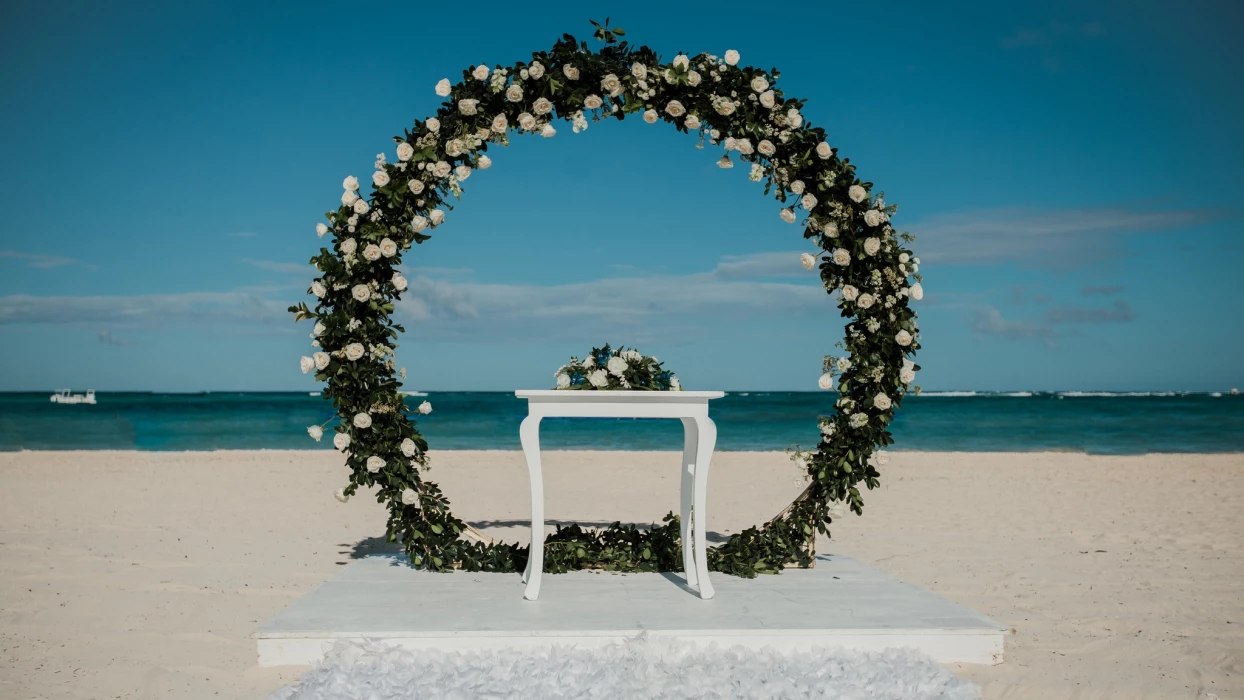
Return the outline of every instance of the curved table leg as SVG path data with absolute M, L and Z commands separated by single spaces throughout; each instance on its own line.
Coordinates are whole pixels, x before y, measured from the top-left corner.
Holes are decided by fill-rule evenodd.
M 715 423 L 707 416 L 694 418 L 698 434 L 694 472 L 693 520 L 695 557 L 695 567 L 701 599 L 712 599 L 715 593 L 708 576 L 706 548 L 706 522 L 707 482 L 711 458 L 714 450 L 717 434 Z
M 542 474 L 538 433 L 541 417 L 529 416 L 522 421 L 520 428 L 520 440 L 526 459 L 530 480 L 532 511 L 531 540 L 529 559 L 523 578 L 526 585 L 523 598 L 533 601 L 538 599 L 540 588 L 543 560 L 544 531 Z
M 694 483 L 693 478 L 698 440 L 698 428 L 693 418 L 681 418 L 684 429 L 684 444 L 680 488 L 680 530 L 685 578 L 688 586 L 698 586 L 692 537 L 692 503 L 694 491 Z

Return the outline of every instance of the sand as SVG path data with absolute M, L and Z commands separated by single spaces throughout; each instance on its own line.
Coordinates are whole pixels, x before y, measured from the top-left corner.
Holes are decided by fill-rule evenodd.
M 883 470 L 883 488 L 866 494 L 865 517 L 844 517 L 818 551 L 845 553 L 1012 626 L 1003 666 L 957 666 L 954 671 L 981 684 L 987 698 L 1241 698 L 1244 689 L 1244 455 L 1158 455 L 1110 458 L 1059 453 L 897 453 Z M 58 452 L 0 453 L 0 698 L 255 698 L 292 681 L 304 668 L 258 669 L 251 634 L 260 623 L 372 548 L 384 533 L 384 510 L 364 493 L 341 505 L 330 494 L 345 481 L 335 452 L 242 451 L 202 453 Z M 547 513 L 551 520 L 651 522 L 677 506 L 677 453 L 546 452 Z M 508 538 L 523 539 L 528 497 L 525 467 L 518 452 L 443 452 L 434 454 L 432 476 L 446 488 L 461 516 Z M 798 491 L 795 468 L 782 453 L 718 453 L 710 482 L 709 528 L 721 536 L 773 516 Z

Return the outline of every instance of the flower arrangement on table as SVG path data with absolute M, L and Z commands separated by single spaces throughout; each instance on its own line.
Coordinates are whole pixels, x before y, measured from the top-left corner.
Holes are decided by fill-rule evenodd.
M 672 371 L 664 369 L 659 361 L 654 357 L 644 355 L 637 350 L 620 346 L 615 350 L 607 343 L 601 348 L 593 348 L 583 360 L 573 357 L 555 373 L 556 390 L 625 390 L 648 391 L 682 391 L 679 381 Z

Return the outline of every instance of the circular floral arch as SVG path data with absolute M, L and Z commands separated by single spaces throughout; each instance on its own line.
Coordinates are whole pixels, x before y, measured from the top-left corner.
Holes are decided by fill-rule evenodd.
M 816 533 L 828 533 L 836 501 L 862 514 L 859 485 L 878 486 L 878 449 L 893 442 L 888 427 L 918 368 L 907 358 L 919 348 L 916 317 L 908 302 L 922 297 L 917 260 L 906 246 L 913 239 L 889 226 L 895 207 L 884 202 L 801 113 L 804 101 L 787 97 L 777 84 L 779 72 L 739 66 L 739 53 L 678 55 L 667 64 L 649 47 L 631 47 L 606 25 L 597 25 L 598 52 L 567 34 L 548 51 L 534 53 L 530 62 L 466 70 L 457 85 L 442 79 L 435 92 L 446 100 L 436 114 L 396 137 L 396 163 L 378 155 L 371 197 L 360 197 L 358 179 L 346 177 L 341 205 L 316 227 L 320 237 L 331 234 L 332 244 L 310 260 L 320 274 L 309 289 L 319 303 L 290 307 L 298 320 L 315 319 L 315 354 L 302 359 L 303 372 L 314 371 L 341 418 L 332 438 L 351 470 L 350 483 L 336 494 L 343 501 L 361 486 L 372 487 L 389 512 L 387 538 L 403 545 L 414 566 L 432 570 L 523 571 L 529 548 L 490 540 L 453 515 L 447 497 L 426 477 L 428 447 L 399 391 L 406 371 L 395 366 L 394 352 L 401 327 L 390 317 L 408 282 L 397 269 L 410 245 L 426 242 L 474 171 L 490 168 L 489 146 L 507 145 L 512 133 L 554 136 L 553 119 L 569 120 L 575 133 L 602 119 L 635 115 L 650 123 L 664 121 L 726 150 L 718 165 L 733 167 L 732 155 L 751 166 L 749 175 L 782 203 L 781 220 L 797 225 L 820 253 L 800 256 L 806 269 L 819 265 L 821 279 L 847 320 L 842 357 L 826 356 L 820 386 L 839 390 L 836 412 L 818 418 L 821 438 L 815 449 L 793 455 L 806 472 L 807 487 L 773 520 L 744 530 L 708 552 L 710 569 L 747 577 L 791 566 L 811 566 Z M 618 523 L 597 531 L 569 525 L 546 538 L 545 567 L 551 572 L 588 568 L 634 571 L 673 571 L 682 568 L 678 518 L 670 513 L 662 525 L 646 530 Z M 308 429 L 319 440 L 322 427 Z

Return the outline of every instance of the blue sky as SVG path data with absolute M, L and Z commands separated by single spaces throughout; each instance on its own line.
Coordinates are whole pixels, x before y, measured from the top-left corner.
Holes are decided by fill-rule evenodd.
M 661 54 L 740 51 L 743 64 L 778 68 L 786 94 L 807 98 L 804 114 L 900 209 L 894 224 L 915 234 L 928 294 L 920 306 L 925 389 L 1221 389 L 1244 384 L 1241 213 L 1244 87 L 1244 7 L 1237 3 L 940 3 L 806 3 L 791 7 L 678 3 L 406 4 L 48 2 L 4 6 L 0 188 L 10 200 L 0 226 L 0 389 L 215 390 L 314 389 L 296 359 L 310 350 L 307 324 L 294 325 L 284 307 L 302 298 L 312 273 L 305 261 L 320 247 L 312 227 L 338 200 L 343 176 L 369 174 L 376 152 L 392 152 L 391 136 L 437 107 L 434 83 L 476 63 L 512 64 L 569 32 L 590 39 L 589 19 L 609 17 Z M 398 358 L 411 369 L 410 387 L 438 390 L 544 387 L 565 358 L 602 342 L 627 343 L 659 357 L 695 389 L 814 389 L 821 358 L 842 335 L 842 322 L 815 277 L 796 263 L 807 245 L 741 168 L 719 170 L 714 153 L 668 127 L 631 120 L 596 124 L 580 135 L 564 127 L 554 139 L 518 138 L 470 181 L 448 224 L 406 259 L 413 290 L 399 311 L 407 327 Z

